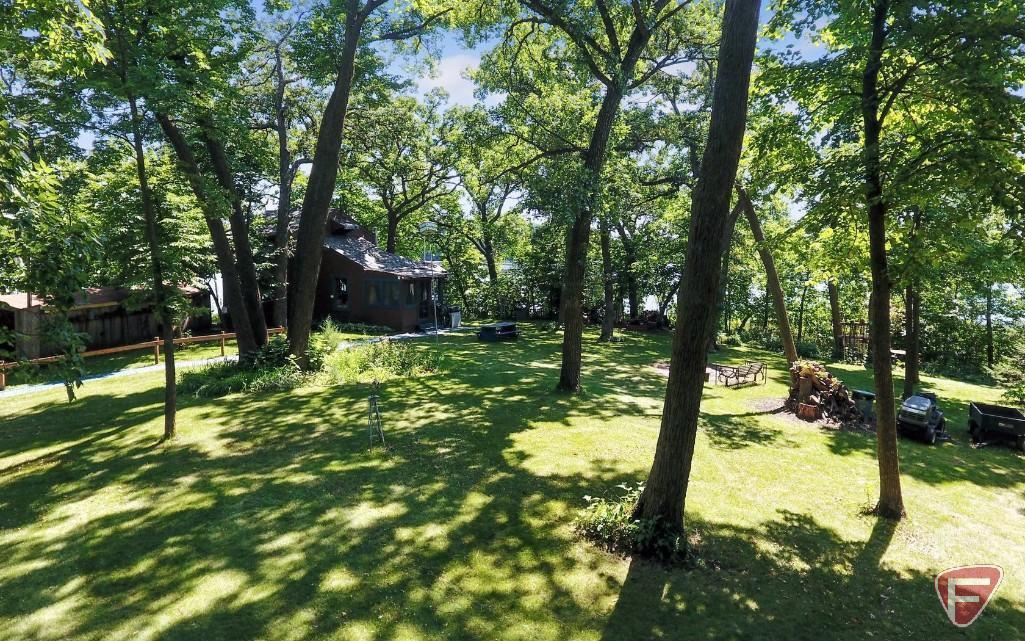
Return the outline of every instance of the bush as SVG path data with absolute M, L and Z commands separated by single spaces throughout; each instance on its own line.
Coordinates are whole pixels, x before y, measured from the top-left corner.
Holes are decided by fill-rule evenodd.
M 742 338 L 739 334 L 730 334 L 726 335 L 720 335 L 719 343 L 726 346 L 735 347 L 740 347 L 744 345 L 744 342 Z
M 339 323 L 327 318 L 321 327 L 319 334 L 322 338 L 324 343 L 333 347 L 343 342 L 354 340 L 355 337 L 370 337 L 390 334 L 393 330 L 386 326 L 373 325 L 357 323 Z
M 288 344 L 284 336 L 273 336 L 260 351 L 236 362 L 218 363 L 201 368 L 183 372 L 179 381 L 179 389 L 181 393 L 203 398 L 215 398 L 234 393 L 256 393 L 291 390 L 301 386 L 316 372 L 323 368 L 325 353 L 321 335 L 313 335 L 308 353 L 308 366 L 304 371 L 288 350 Z
M 1005 401 L 1025 407 L 1025 345 L 1017 345 L 1008 351 L 1000 360 L 992 370 L 992 375 L 1006 390 L 1002 397 Z
M 819 348 L 815 342 L 803 341 L 795 345 L 799 357 L 810 359 L 818 359 L 820 354 Z
M 328 383 L 368 382 L 372 380 L 387 380 L 393 378 L 415 376 L 431 372 L 436 368 L 431 350 L 423 345 L 419 347 L 408 342 L 384 340 L 366 345 L 362 345 L 331 353 L 328 357 L 325 370 Z
M 582 536 L 609 551 L 622 554 L 636 554 L 654 558 L 665 563 L 674 563 L 686 559 L 686 544 L 679 529 L 673 524 L 669 524 L 660 519 L 633 519 L 633 510 L 643 490 L 643 485 L 639 484 L 632 488 L 627 485 L 618 485 L 625 491 L 621 498 L 613 500 L 585 496 L 588 505 L 574 521 L 574 529 Z

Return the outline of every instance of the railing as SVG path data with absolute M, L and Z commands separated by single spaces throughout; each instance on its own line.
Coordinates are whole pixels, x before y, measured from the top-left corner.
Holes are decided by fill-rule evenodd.
M 83 352 L 80 356 L 87 357 L 100 356 L 146 349 L 153 349 L 154 364 L 160 364 L 160 351 L 163 340 L 157 337 L 150 341 L 121 346 L 100 349 Z M 174 345 L 182 345 L 220 341 L 220 352 L 222 357 L 226 355 L 226 342 L 237 338 L 237 334 L 222 332 L 218 334 L 185 337 L 173 339 Z M 32 365 L 41 365 L 57 362 L 62 358 L 59 356 L 46 357 L 22 361 L 12 362 L 0 361 L 0 392 L 6 388 L 6 372 L 19 366 Z M 268 329 L 268 335 L 280 334 L 286 331 L 283 327 Z

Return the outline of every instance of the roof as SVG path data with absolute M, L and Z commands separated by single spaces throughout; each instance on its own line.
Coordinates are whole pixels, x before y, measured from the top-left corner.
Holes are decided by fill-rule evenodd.
M 342 236 L 329 236 L 325 239 L 324 246 L 361 266 L 364 270 L 414 278 L 443 277 L 448 274 L 444 269 L 434 263 L 415 260 L 389 253 L 379 248 L 368 240 L 362 237 L 346 235 Z
M 106 287 L 102 288 L 89 288 L 75 295 L 75 308 L 92 307 L 101 307 L 119 304 L 130 296 L 145 290 L 113 287 Z M 17 310 L 44 307 L 44 301 L 39 295 L 22 292 L 14 292 L 6 295 L 0 295 L 0 305 Z M 184 295 L 193 295 L 200 292 L 197 288 L 186 286 L 178 288 Z

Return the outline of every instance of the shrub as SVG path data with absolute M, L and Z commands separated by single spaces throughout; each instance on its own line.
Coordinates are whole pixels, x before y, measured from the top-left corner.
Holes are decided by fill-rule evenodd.
M 726 335 L 721 335 L 719 342 L 724 345 L 732 347 L 740 347 L 744 345 L 744 342 L 742 338 L 739 334 L 730 334 Z
M 436 369 L 433 356 L 429 348 L 419 347 L 408 342 L 386 340 L 378 342 L 349 348 L 331 353 L 328 357 L 325 372 L 329 383 L 366 382 L 373 380 L 385 380 L 393 378 L 415 376 L 431 372 Z
M 795 345 L 798 354 L 800 357 L 810 359 L 815 359 L 819 358 L 820 352 L 816 343 L 807 341 L 803 341 Z
M 344 342 L 354 340 L 355 337 L 368 337 L 385 335 L 392 333 L 392 329 L 386 326 L 373 325 L 357 323 L 339 323 L 327 318 L 323 324 L 319 333 L 325 343 L 332 347 Z
M 588 505 L 574 521 L 574 529 L 582 536 L 609 551 L 622 554 L 637 554 L 653 558 L 666 563 L 674 563 L 686 559 L 686 544 L 679 529 L 673 524 L 669 524 L 660 519 L 633 519 L 633 510 L 643 490 L 642 483 L 632 488 L 626 484 L 617 486 L 625 491 L 620 498 L 612 500 L 585 496 Z
M 236 362 L 218 363 L 182 373 L 179 383 L 179 392 L 205 398 L 214 398 L 234 393 L 256 393 L 291 390 L 303 385 L 311 375 L 323 368 L 325 355 L 323 338 L 319 335 L 313 335 L 308 353 L 308 367 L 303 370 L 288 350 L 287 340 L 282 336 L 273 336 L 262 349 Z
M 1025 345 L 1017 345 L 1009 350 L 1001 359 L 992 370 L 992 375 L 1006 390 L 1002 396 L 1005 401 L 1025 406 Z

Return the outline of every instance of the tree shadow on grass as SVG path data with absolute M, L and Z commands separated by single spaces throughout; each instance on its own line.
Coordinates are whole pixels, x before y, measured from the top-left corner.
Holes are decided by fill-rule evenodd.
M 899 526 L 885 519 L 876 520 L 867 541 L 848 541 L 807 515 L 781 511 L 779 518 L 752 529 L 690 518 L 691 538 L 699 538 L 698 551 L 703 561 L 694 570 L 668 569 L 634 558 L 601 638 L 605 641 L 663 639 L 866 639 L 948 639 L 956 635 L 938 604 L 931 575 L 889 567 L 881 561 Z M 998 596 L 972 630 L 973 638 L 1020 638 L 1025 629 L 1025 610 Z
M 524 352 L 493 351 L 481 369 L 477 343 L 463 342 L 445 354 L 449 364 L 442 375 L 386 383 L 382 405 L 389 448 L 367 451 L 364 386 L 344 385 L 257 397 L 236 396 L 209 402 L 183 398 L 181 429 L 211 429 L 208 439 L 183 438 L 155 449 L 143 426 L 159 416 L 159 396 L 96 395 L 82 400 L 80 415 L 46 407 L 41 416 L 17 417 L 5 449 L 52 447 L 60 453 L 54 464 L 23 467 L 0 481 L 5 509 L 0 524 L 8 561 L 0 582 L 0 620 L 24 637 L 94 639 L 148 635 L 158 639 L 258 638 L 343 636 L 372 630 L 377 639 L 413 634 L 448 638 L 563 637 L 555 625 L 574 630 L 594 628 L 593 613 L 576 601 L 569 577 L 596 573 L 598 558 L 573 552 L 578 544 L 568 526 L 570 516 L 593 488 L 635 481 L 635 473 L 598 462 L 585 465 L 586 473 L 533 470 L 514 439 L 541 424 L 568 425 L 576 415 L 606 422 L 624 412 L 643 415 L 651 406 L 615 396 L 631 363 L 609 365 L 584 396 L 567 397 L 549 392 L 557 374 L 537 365 L 524 369 Z M 95 422 L 92 403 L 118 412 L 114 425 Z M 62 431 L 45 418 L 53 411 L 69 422 Z M 639 382 L 657 396 L 658 380 Z M 66 445 L 69 431 L 80 437 Z
M 717 449 L 730 450 L 736 450 L 754 446 L 779 444 L 784 434 L 783 430 L 759 420 L 755 417 L 765 413 L 755 413 L 750 415 L 727 414 L 723 415 L 708 414 L 702 415 L 699 421 L 699 426 L 708 438 L 712 446 Z M 784 443 L 789 442 L 784 439 Z
M 996 487 L 1011 487 L 1025 483 L 1025 467 L 1016 453 L 1009 448 L 996 447 L 988 448 L 972 448 L 966 441 L 942 442 L 931 446 L 908 437 L 898 436 L 898 443 L 902 473 L 924 482 L 935 485 L 947 483 L 966 482 L 981 486 Z M 856 455 L 875 456 L 876 448 L 876 435 L 870 431 L 824 430 L 830 437 L 829 448 L 832 453 L 842 456 Z
M 876 584 L 902 580 L 914 586 L 900 595 L 917 603 L 920 577 L 877 569 L 884 536 L 874 534 L 864 552 L 806 516 L 789 514 L 753 530 L 696 521 L 702 552 L 718 566 L 686 573 L 633 562 L 621 590 L 605 556 L 582 548 L 569 527 L 584 494 L 638 480 L 638 471 L 609 460 L 605 450 L 573 456 L 572 432 L 581 418 L 616 441 L 649 439 L 608 426 L 634 415 L 654 428 L 665 379 L 637 373 L 652 356 L 589 357 L 586 394 L 570 397 L 552 393 L 558 372 L 556 339 L 534 336 L 526 347 L 492 346 L 461 338 L 445 342 L 444 370 L 433 376 L 384 383 L 382 409 L 389 448 L 367 450 L 366 386 L 348 385 L 213 400 L 182 399 L 182 439 L 155 449 L 160 408 L 159 388 L 132 395 L 96 395 L 82 400 L 82 414 L 51 406 L 36 415 L 15 417 L 0 449 L 4 454 L 46 447 L 60 456 L 0 476 L 0 540 L 6 559 L 0 570 L 0 626 L 14 638 L 155 639 L 349 638 L 556 639 L 590 636 L 604 626 L 609 640 L 666 637 L 781 638 L 790 625 L 800 639 L 815 626 L 798 626 L 807 617 L 830 622 L 845 579 L 863 600 L 871 598 Z M 541 430 L 567 428 L 564 439 L 546 441 L 559 455 L 522 448 L 521 440 Z M 1020 621 L 1021 612 L 996 602 L 989 611 Z M 891 630 L 875 620 L 860 625 L 841 619 L 852 630 Z M 801 599 L 806 588 L 830 592 L 829 600 Z M 190 438 L 189 431 L 208 430 L 204 438 Z M 849 605 L 851 619 L 865 613 Z M 864 579 L 849 570 L 864 567 Z

